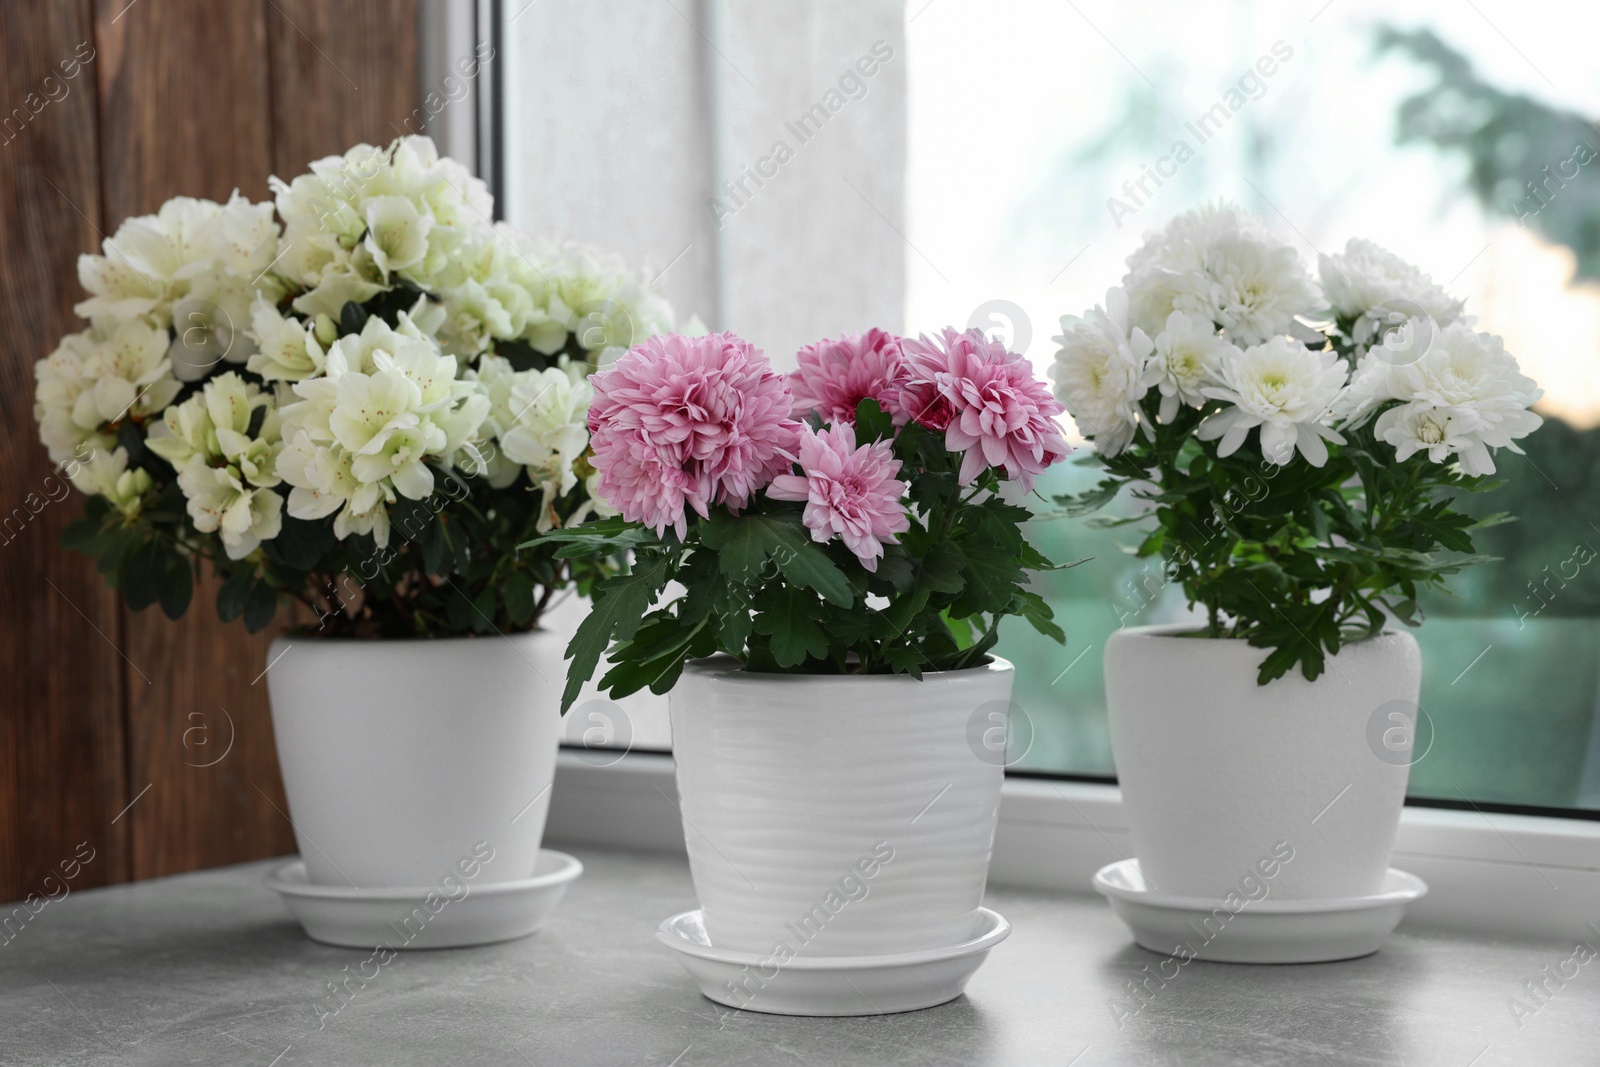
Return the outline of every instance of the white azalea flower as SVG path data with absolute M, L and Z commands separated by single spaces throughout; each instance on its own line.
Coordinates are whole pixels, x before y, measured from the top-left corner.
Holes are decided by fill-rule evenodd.
M 350 456 L 338 445 L 330 443 L 319 445 L 306 432 L 292 432 L 277 462 L 276 471 L 291 488 L 288 503 L 288 513 L 293 517 L 306 520 L 323 518 L 346 506 L 360 487 L 351 471 Z
M 54 463 L 65 463 L 83 443 L 95 437 L 102 422 L 97 408 L 92 402 L 93 377 L 89 365 L 96 342 L 90 330 L 65 336 L 55 351 L 35 364 L 34 373 L 36 378 L 34 415 L 40 426 L 40 438 Z M 80 399 L 87 394 L 91 400 L 80 407 Z
M 118 320 L 147 315 L 160 327 L 169 322 L 173 303 L 187 293 L 189 280 L 210 267 L 212 256 L 212 224 L 223 208 L 213 202 L 178 196 L 166 202 L 156 215 L 128 218 L 103 245 L 105 256 L 81 255 L 78 262 L 79 280 L 92 297 L 75 306 L 75 311 L 85 318 Z
M 1168 318 L 1164 329 L 1154 338 L 1154 350 L 1140 383 L 1141 387 L 1158 386 L 1162 398 L 1158 416 L 1162 423 L 1170 423 L 1183 405 L 1200 408 L 1206 403 L 1203 387 L 1217 384 L 1220 366 L 1226 361 L 1239 355 L 1239 350 L 1218 334 L 1216 326 L 1208 319 L 1174 310 Z
M 363 302 L 397 279 L 436 292 L 466 280 L 465 252 L 478 234 L 491 229 L 492 202 L 485 185 L 452 160 L 440 159 L 430 139 L 404 136 L 387 149 L 360 144 L 341 156 L 330 156 L 311 164 L 311 172 L 288 182 L 272 179 L 277 209 L 285 224 L 283 257 L 278 269 L 307 291 L 296 299 L 295 309 L 309 315 L 324 313 L 336 317 L 345 300 Z
M 135 516 L 142 506 L 144 495 L 150 491 L 153 483 L 150 475 L 142 469 L 128 470 L 128 455 L 125 448 L 118 447 L 114 449 L 96 449 L 87 461 L 73 465 L 69 476 L 75 487 L 88 496 L 102 496 L 127 517 Z
M 130 415 L 146 416 L 162 411 L 182 388 L 171 372 L 166 330 L 153 327 L 141 319 L 130 319 L 119 324 L 111 334 L 92 346 L 86 362 L 86 371 L 94 380 L 93 389 L 80 395 L 72 417 L 78 424 L 118 422 Z
M 1223 328 L 1233 343 L 1247 346 L 1292 330 L 1295 316 L 1313 311 L 1319 302 L 1312 280 L 1294 249 L 1278 240 L 1256 220 L 1227 205 L 1207 206 L 1176 217 L 1162 230 L 1148 236 L 1143 246 L 1128 258 L 1129 272 L 1122 282 L 1130 303 L 1132 323 L 1152 335 L 1161 330 L 1174 309 L 1204 318 Z
M 210 232 L 210 251 L 217 267 L 228 273 L 254 279 L 271 267 L 278 253 L 279 228 L 274 217 L 273 202 L 252 203 L 235 190 L 212 221 Z
M 384 449 L 390 436 L 399 431 L 419 426 L 420 417 L 413 407 L 416 388 L 403 374 L 389 369 L 369 374 L 354 370 L 340 376 L 337 383 L 336 403 L 328 421 L 335 441 L 352 454 L 377 453 Z
M 280 418 L 258 386 L 229 371 L 208 381 L 201 392 L 165 411 L 162 422 L 152 429 L 146 443 L 150 450 L 168 460 L 178 471 L 178 486 L 185 496 L 190 517 L 200 532 L 218 532 L 231 559 L 242 559 L 281 531 L 282 498 L 269 490 L 280 483 L 276 463 L 282 448 Z
M 1144 383 L 1145 362 L 1155 347 L 1144 331 L 1136 326 L 1129 330 L 1127 297 L 1121 288 L 1108 290 L 1105 308 L 1097 307 L 1080 317 L 1064 316 L 1061 321 L 1063 333 L 1052 339 L 1061 344 L 1049 373 L 1055 382 L 1054 391 L 1085 435 L 1094 440 L 1098 452 L 1112 458 L 1130 443 L 1141 420 L 1139 402 L 1149 387 Z
M 521 464 L 542 496 L 542 509 L 538 529 L 542 532 L 551 528 L 555 522 L 554 500 L 572 491 L 578 480 L 574 465 L 588 448 L 587 414 L 593 393 L 587 382 L 575 381 L 559 367 L 519 373 L 510 391 L 508 407 L 499 437 L 502 452 L 515 463 Z
M 1328 457 L 1325 440 L 1343 444 L 1344 438 L 1325 423 L 1346 381 L 1345 365 L 1333 351 L 1310 351 L 1298 340 L 1278 336 L 1244 350 L 1238 357 L 1224 362 L 1220 369 L 1221 385 L 1205 387 L 1204 395 L 1233 404 L 1207 419 L 1196 431 L 1200 440 L 1221 439 L 1218 456 L 1229 456 L 1243 444 L 1252 428 L 1260 426 L 1260 445 L 1263 457 L 1281 466 L 1291 462 L 1297 449 L 1313 466 L 1323 467 Z
M 261 299 L 252 308 L 251 332 L 257 351 L 250 355 L 247 362 L 247 369 L 267 381 L 299 381 L 320 373 L 325 365 L 325 351 L 317 337 L 315 324 L 281 316 L 272 304 Z
M 378 196 L 364 202 L 363 213 L 368 226 L 364 244 L 386 281 L 391 274 L 419 264 L 427 254 L 429 232 L 434 222 L 431 216 L 423 214 L 411 200 L 400 196 Z
M 245 277 L 211 270 L 193 279 L 188 295 L 174 304 L 171 313 L 173 337 L 169 349 L 174 375 L 181 381 L 195 381 L 204 378 L 222 361 L 244 365 L 257 348 L 247 332 L 253 303 L 261 297 L 260 290 Z
M 483 465 L 476 443 L 491 403 L 477 381 L 456 379 L 455 358 L 443 354 L 410 316 L 402 312 L 393 328 L 374 315 L 359 334 L 338 339 L 327 350 L 322 374 L 289 385 L 297 400 L 281 410 L 286 444 L 276 461 L 276 472 L 291 488 L 287 509 L 292 517 L 314 520 L 334 513 L 337 537 L 367 532 L 386 545 L 390 527 L 386 507 L 402 496 L 422 500 L 434 491 L 436 466 Z
M 262 541 L 276 537 L 281 532 L 283 499 L 270 489 L 257 489 L 246 486 L 233 469 L 226 467 L 212 467 L 197 455 L 179 472 L 178 483 L 186 498 L 188 513 L 196 529 L 203 533 L 218 532 L 229 560 L 243 559 L 256 550 Z
M 1427 316 L 1438 329 L 1449 326 L 1461 317 L 1463 301 L 1450 298 L 1426 273 L 1368 239 L 1351 238 L 1343 254 L 1319 257 L 1319 271 L 1325 296 L 1338 319 L 1351 321 L 1351 339 L 1359 346 L 1368 345 L 1386 324 L 1398 324 L 1415 316 Z

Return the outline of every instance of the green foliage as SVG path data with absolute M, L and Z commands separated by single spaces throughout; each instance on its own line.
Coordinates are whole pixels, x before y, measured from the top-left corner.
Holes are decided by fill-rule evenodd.
M 170 618 L 180 618 L 191 602 L 200 559 L 208 559 L 221 582 L 214 605 L 221 621 L 241 620 L 251 633 L 267 628 L 286 599 L 303 603 L 318 619 L 306 629 L 326 636 L 376 638 L 430 637 L 527 631 L 535 627 L 553 592 L 574 581 L 582 592 L 616 567 L 602 558 L 631 543 L 632 533 L 564 547 L 554 542 L 531 552 L 515 549 L 538 533 L 540 497 L 521 470 L 509 486 L 491 487 L 486 478 L 436 467 L 434 494 L 420 501 L 400 497 L 389 506 L 391 529 L 387 546 L 379 547 L 371 533 L 336 538 L 333 517 L 311 521 L 283 515 L 281 532 L 241 560 L 222 555 L 217 537 L 195 530 L 173 467 L 143 445 L 143 430 L 130 417 L 118 427 L 118 443 L 129 449 L 130 467 L 147 471 L 155 486 L 138 512 L 128 517 L 100 496 L 86 498 L 84 517 L 63 531 L 62 545 L 95 557 L 100 571 L 136 612 L 157 604 Z M 372 314 L 392 321 L 416 302 L 416 290 L 401 288 L 379 294 L 365 305 L 346 304 L 338 323 L 341 335 L 359 332 Z M 519 344 L 518 358 L 526 368 L 553 366 L 558 356 L 543 356 Z M 581 494 L 557 500 L 554 522 L 564 524 L 581 504 Z M 268 385 L 245 368 L 231 364 L 227 369 L 258 385 Z M 204 383 L 191 383 L 173 403 L 179 403 Z
M 994 645 L 1002 617 L 1018 614 L 1055 640 L 1065 640 L 1046 602 L 1027 588 L 1028 572 L 1056 566 L 1026 543 L 1021 527 L 1031 512 L 1001 499 L 999 476 L 990 469 L 967 487 L 957 484 L 958 456 L 946 451 L 942 436 L 912 424 L 900 429 L 892 447 L 911 486 L 911 527 L 869 572 L 838 539 L 818 544 L 803 523 L 803 505 L 760 497 L 737 516 L 715 508 L 708 519 L 692 522 L 685 541 L 615 519 L 587 523 L 529 542 L 535 551 L 606 553 L 629 548 L 635 556 L 630 571 L 598 581 L 593 590 L 594 606 L 566 652 L 572 661 L 562 707 L 569 707 L 609 646 L 614 666 L 600 682 L 615 697 L 645 689 L 664 694 L 676 682 L 686 661 L 722 652 L 738 657 L 751 671 L 818 674 L 899 673 L 914 675 L 976 666 Z M 857 413 L 858 441 L 886 439 L 895 429 L 875 401 L 865 400 Z M 670 582 L 681 584 L 684 594 L 662 603 Z
M 1085 514 L 1107 504 L 1125 488 L 1148 509 L 1135 520 L 1101 520 L 1108 525 L 1135 521 L 1155 526 L 1137 548 L 1137 556 L 1162 558 L 1166 580 L 1181 584 L 1190 605 L 1205 609 L 1207 636 L 1245 638 L 1254 646 L 1273 650 L 1258 672 L 1262 685 L 1297 667 L 1306 679 L 1316 679 L 1344 643 L 1377 635 L 1391 616 L 1413 626 L 1421 621 L 1416 599 L 1425 590 L 1442 590 L 1444 578 L 1488 557 L 1473 555 L 1473 533 L 1486 522 L 1454 509 L 1455 494 L 1493 488 L 1494 483 L 1418 457 L 1396 464 L 1390 447 L 1374 440 L 1371 423 L 1343 430 L 1348 443 L 1329 446 L 1330 458 L 1321 469 L 1299 460 L 1282 467 L 1263 459 L 1254 439 L 1227 458 L 1217 456 L 1218 441 L 1200 442 L 1192 434 L 1209 411 L 1186 408 L 1151 441 L 1141 434 L 1115 459 L 1091 458 L 1105 467 L 1106 476 L 1093 491 L 1056 500 L 1068 514 Z M 1158 398 L 1146 398 L 1146 415 L 1154 426 Z

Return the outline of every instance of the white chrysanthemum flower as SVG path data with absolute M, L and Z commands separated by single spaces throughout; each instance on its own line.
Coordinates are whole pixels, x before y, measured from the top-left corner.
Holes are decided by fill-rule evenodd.
M 1351 339 L 1359 346 L 1366 346 L 1385 326 L 1398 325 L 1413 317 L 1426 316 L 1441 330 L 1461 318 L 1464 302 L 1452 298 L 1424 272 L 1368 239 L 1351 238 L 1343 254 L 1319 257 L 1319 271 L 1325 296 L 1338 319 L 1351 321 Z
M 1380 415 L 1374 427 L 1375 436 L 1396 448 L 1396 460 L 1402 462 L 1418 451 L 1425 451 L 1433 463 L 1446 463 L 1454 455 L 1458 455 L 1465 473 L 1479 475 L 1494 473 L 1494 466 L 1487 449 L 1475 434 L 1480 422 L 1476 414 L 1447 407 L 1436 407 L 1423 403 L 1412 403 L 1391 408 Z
M 1520 452 L 1514 441 L 1536 430 L 1543 420 L 1529 409 L 1543 394 L 1534 381 L 1523 373 L 1498 336 L 1477 332 L 1460 320 L 1441 330 L 1428 351 L 1403 360 L 1384 343 L 1372 348 L 1361 361 L 1351 387 L 1351 399 L 1340 407 L 1356 423 L 1383 405 L 1398 401 L 1407 407 L 1384 412 L 1374 429 L 1378 436 L 1394 445 L 1411 433 L 1430 433 L 1418 413 L 1428 408 L 1449 412 L 1450 445 L 1446 452 L 1461 457 L 1463 470 L 1470 474 L 1490 474 L 1495 470 L 1488 448 L 1506 447 Z
M 1128 328 L 1128 301 L 1122 288 L 1108 290 L 1105 308 L 1097 307 L 1080 317 L 1064 316 L 1061 320 L 1063 333 L 1052 339 L 1061 344 L 1049 373 L 1055 382 L 1054 392 L 1077 423 L 1080 431 L 1094 441 L 1097 451 L 1110 458 L 1127 447 L 1141 421 L 1139 402 L 1149 387 L 1144 383 L 1145 364 L 1154 344 L 1140 327 Z
M 1345 438 L 1326 424 L 1346 380 L 1345 364 L 1334 351 L 1309 351 L 1302 342 L 1284 337 L 1275 337 L 1246 349 L 1236 358 L 1225 361 L 1220 369 L 1221 385 L 1203 389 L 1205 396 L 1233 404 L 1210 417 L 1198 427 L 1196 436 L 1203 441 L 1221 438 L 1218 456 L 1229 456 L 1243 444 L 1252 428 L 1260 426 L 1260 446 L 1264 458 L 1281 466 L 1291 462 L 1297 449 L 1314 467 L 1324 466 L 1328 457 L 1325 440 L 1343 444 Z
M 1175 311 L 1168 318 L 1164 328 L 1154 339 L 1154 349 L 1140 383 L 1141 387 L 1158 386 L 1162 397 L 1159 413 L 1160 422 L 1170 423 L 1184 404 L 1200 409 L 1206 402 L 1204 387 L 1218 383 L 1220 366 L 1227 360 L 1238 356 L 1239 349 L 1220 336 L 1215 325 L 1208 319 Z
M 1130 304 L 1132 323 L 1152 335 L 1161 330 L 1174 309 L 1204 318 L 1224 328 L 1229 340 L 1244 347 L 1292 330 L 1295 316 L 1315 310 L 1320 298 L 1296 250 L 1275 238 L 1259 221 L 1227 205 L 1205 206 L 1173 219 L 1163 230 L 1152 233 L 1128 261 L 1129 272 L 1123 281 Z

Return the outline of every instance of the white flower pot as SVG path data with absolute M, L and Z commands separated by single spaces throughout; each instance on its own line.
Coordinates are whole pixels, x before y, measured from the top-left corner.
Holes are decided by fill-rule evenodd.
M 690 663 L 670 698 L 678 788 L 692 874 L 711 947 L 732 952 L 769 953 L 781 942 L 798 955 L 834 957 L 892 954 L 956 945 L 975 937 L 997 822 L 1004 754 L 987 745 L 1008 708 L 1014 670 L 1002 659 L 971 670 L 928 674 L 921 681 L 905 676 L 813 676 L 745 673 L 729 658 Z
M 1273 868 L 1269 892 L 1278 900 L 1317 900 L 1359 897 L 1381 890 L 1406 791 L 1421 672 L 1420 648 L 1408 633 L 1389 633 L 1344 647 L 1314 683 L 1295 671 L 1262 687 L 1256 683 L 1257 669 L 1268 652 L 1240 640 L 1177 636 L 1183 627 L 1141 627 L 1116 631 L 1105 646 L 1105 676 L 1113 751 L 1135 856 L 1151 889 L 1169 896 L 1221 900 L 1245 878 Z M 1293 850 L 1291 861 L 1260 866 L 1282 844 Z
M 371 641 L 283 637 L 269 650 L 267 676 L 277 748 L 297 843 L 312 885 L 371 888 L 432 886 L 485 841 L 494 854 L 476 878 L 477 885 L 531 878 L 545 827 L 560 729 L 559 699 L 564 669 L 560 639 L 537 632 L 514 635 L 426 640 Z

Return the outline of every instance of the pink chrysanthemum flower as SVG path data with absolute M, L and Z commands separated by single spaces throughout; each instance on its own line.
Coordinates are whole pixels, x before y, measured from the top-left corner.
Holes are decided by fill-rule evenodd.
M 964 453 L 959 479 L 962 485 L 972 482 L 987 466 L 1001 468 L 1007 478 L 1030 491 L 1036 476 L 1071 452 L 1054 418 L 1065 410 L 1046 385 L 1034 376 L 1030 362 L 972 328 L 962 334 L 947 326 L 938 341 L 924 337 L 901 341 L 910 370 L 904 402 L 912 417 L 926 427 L 945 430 L 947 449 Z
M 804 347 L 798 353 L 798 369 L 788 377 L 795 396 L 795 416 L 803 418 L 813 411 L 828 423 L 853 423 L 857 406 L 863 399 L 872 398 L 893 417 L 895 425 L 903 425 L 908 419 L 900 404 L 900 384 L 905 377 L 906 365 L 900 350 L 900 339 L 878 328 L 872 328 L 864 334 L 845 334 L 836 339 L 819 341 Z
M 826 542 L 837 533 L 866 569 L 875 573 L 885 543 L 898 543 L 897 535 L 910 527 L 903 499 L 908 483 L 896 479 L 902 463 L 892 457 L 890 442 L 882 441 L 857 447 L 854 426 L 847 422 L 816 432 L 806 429 L 799 444 L 799 461 L 803 475 L 784 474 L 775 478 L 766 492 L 774 499 L 806 502 L 803 519 L 815 541 Z
M 668 525 L 686 537 L 688 506 L 704 518 L 712 504 L 723 504 L 735 513 L 778 474 L 789 469 L 802 425 L 790 416 L 794 401 L 786 383 L 757 348 L 732 333 L 693 337 L 674 334 L 650 337 L 590 379 L 596 393 L 588 415 L 598 493 L 628 520 L 642 522 L 661 534 Z

